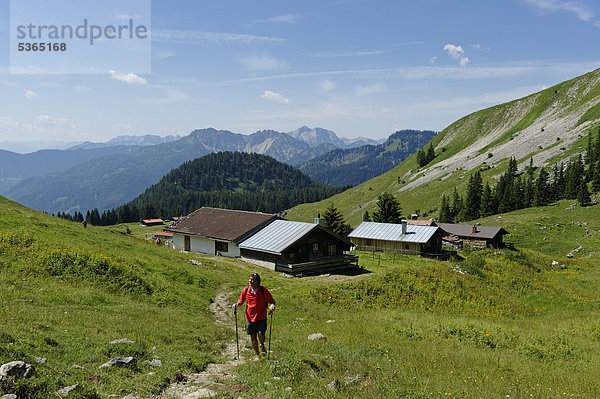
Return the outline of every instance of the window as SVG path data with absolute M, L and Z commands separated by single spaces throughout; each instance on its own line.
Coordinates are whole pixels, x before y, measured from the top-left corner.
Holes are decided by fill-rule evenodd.
M 228 243 L 226 242 L 215 241 L 215 248 L 217 252 L 228 252 Z
M 366 239 L 366 245 L 370 246 L 371 244 L 372 246 L 372 240 L 370 239 Z
M 335 255 L 336 253 L 336 245 L 334 244 L 328 246 L 328 255 Z
M 314 252 L 318 252 L 319 250 L 319 244 L 317 243 L 313 243 L 312 246 L 312 251 Z

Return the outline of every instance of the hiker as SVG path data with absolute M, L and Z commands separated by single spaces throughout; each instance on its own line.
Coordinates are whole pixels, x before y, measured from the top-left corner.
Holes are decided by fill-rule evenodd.
M 249 278 L 249 286 L 244 287 L 239 298 L 238 302 L 232 305 L 233 310 L 247 302 L 245 315 L 246 321 L 246 332 L 250 337 L 252 345 L 256 355 L 256 359 L 260 359 L 259 342 L 260 340 L 260 350 L 265 356 L 267 353 L 265 346 L 265 335 L 267 328 L 267 306 L 270 314 L 275 310 L 275 301 L 268 289 L 260 285 L 261 279 L 258 273 L 253 273 Z

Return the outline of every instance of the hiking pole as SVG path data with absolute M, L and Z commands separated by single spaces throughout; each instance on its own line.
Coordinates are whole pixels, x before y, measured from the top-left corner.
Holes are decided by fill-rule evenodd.
M 269 336 L 269 340 L 268 349 L 267 360 L 269 360 L 270 356 L 271 348 L 271 344 L 272 326 L 273 322 L 272 321 L 273 312 L 271 309 L 270 313 L 270 317 Z
M 239 343 L 238 332 L 237 313 L 237 305 L 234 309 L 235 320 L 236 334 L 236 342 L 237 352 L 237 356 L 236 360 L 239 360 L 240 357 L 239 352 Z

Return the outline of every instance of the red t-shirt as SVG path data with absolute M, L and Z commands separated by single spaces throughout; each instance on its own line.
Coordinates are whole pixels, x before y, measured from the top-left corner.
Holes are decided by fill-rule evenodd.
M 268 303 L 273 303 L 274 300 L 267 288 L 258 287 L 256 293 L 253 293 L 251 287 L 247 286 L 242 291 L 238 303 L 242 304 L 247 300 L 247 305 L 245 315 L 246 321 L 255 322 L 267 319 L 267 309 L 266 307 Z M 264 290 L 264 296 L 263 293 L 263 288 Z

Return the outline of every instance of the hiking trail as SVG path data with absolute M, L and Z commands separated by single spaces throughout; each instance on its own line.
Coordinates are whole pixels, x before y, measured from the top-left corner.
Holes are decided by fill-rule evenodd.
M 237 359 L 237 354 L 236 341 L 227 344 L 221 353 L 222 363 L 210 363 L 203 372 L 186 375 L 185 381 L 173 383 L 164 390 L 156 399 L 194 399 L 215 396 L 222 392 L 226 392 L 232 394 L 242 392 L 250 388 L 240 384 L 235 384 L 225 385 L 221 381 L 228 380 L 232 380 L 238 376 L 233 370 L 238 366 L 246 362 L 243 358 Z M 229 328 L 235 328 L 233 322 L 234 318 L 230 298 L 234 291 L 224 291 L 217 292 L 215 301 L 209 306 L 214 315 L 216 324 L 222 326 Z M 238 330 L 240 333 L 240 341 L 245 338 L 244 321 L 240 329 L 240 314 L 238 310 Z M 240 342 L 241 351 L 245 346 Z M 242 321 L 244 320 L 242 311 Z

